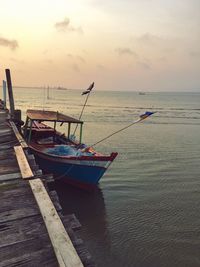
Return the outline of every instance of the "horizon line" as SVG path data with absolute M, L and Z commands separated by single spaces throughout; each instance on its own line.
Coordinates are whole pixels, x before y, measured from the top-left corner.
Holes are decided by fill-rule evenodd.
M 105 90 L 100 90 L 98 91 L 111 92 L 128 92 L 145 93 L 157 93 L 155 92 L 162 93 L 200 93 L 200 89 L 196 89 L 192 90 L 192 91 L 188 89 L 189 90 L 180 90 L 176 91 L 172 90 L 137 90 L 133 90 L 129 89 L 125 90 L 107 90 L 103 89 Z M 70 88 L 59 86 L 39 86 L 28 86 L 12 85 L 13 88 L 18 88 L 35 89 L 43 89 L 60 90 L 75 90 L 80 91 L 85 89 L 83 88 Z M 2 88 L 2 85 L 0 85 L 0 88 Z

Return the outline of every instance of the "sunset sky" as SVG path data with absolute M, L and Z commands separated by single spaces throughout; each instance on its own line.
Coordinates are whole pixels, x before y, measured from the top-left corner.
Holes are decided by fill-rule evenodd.
M 32 86 L 61 86 L 69 88 L 85 88 L 94 80 L 97 90 L 122 90 L 145 91 L 200 91 L 200 0 L 91 0 L 8 0 L 4 1 L 0 0 L 0 79 L 5 79 L 4 68 L 11 68 L 13 85 Z

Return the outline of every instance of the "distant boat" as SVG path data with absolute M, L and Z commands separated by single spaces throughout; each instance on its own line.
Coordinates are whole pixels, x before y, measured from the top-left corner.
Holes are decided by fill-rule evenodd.
M 146 95 L 146 93 L 144 92 L 139 92 L 139 95 Z
M 60 87 L 57 87 L 57 90 L 67 90 L 67 88 L 62 87 L 58 86 Z
M 109 155 L 104 155 L 98 152 L 82 143 L 82 135 L 83 121 L 79 120 L 54 111 L 34 110 L 27 110 L 27 116 L 25 125 L 23 130 L 25 139 L 26 139 L 29 146 L 36 158 L 41 169 L 47 173 L 53 173 L 57 179 L 61 179 L 66 182 L 79 187 L 87 189 L 90 189 L 95 187 L 107 169 L 116 157 L 118 153 L 114 152 Z M 79 142 L 72 140 L 70 137 L 71 124 L 78 124 L 80 127 L 80 135 Z M 68 132 L 67 137 L 56 130 L 56 123 L 68 123 Z M 54 126 L 53 128 L 42 122 L 53 122 Z

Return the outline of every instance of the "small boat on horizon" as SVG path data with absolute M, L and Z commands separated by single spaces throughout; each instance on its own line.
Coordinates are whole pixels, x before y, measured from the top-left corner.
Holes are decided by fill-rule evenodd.
M 139 92 L 139 95 L 146 95 L 146 93 L 144 92 Z
M 69 90 L 67 88 L 61 87 L 59 86 L 55 89 L 60 90 Z
M 117 152 L 113 152 L 109 155 L 105 155 L 98 152 L 82 143 L 82 139 L 83 121 L 76 119 L 55 111 L 33 110 L 27 110 L 27 115 L 26 122 L 23 128 L 24 135 L 29 147 L 35 156 L 36 160 L 41 168 L 46 173 L 52 173 L 55 175 L 55 179 L 61 179 L 65 182 L 85 189 L 90 189 L 95 188 L 106 171 L 118 154 Z M 79 141 L 76 141 L 71 138 L 71 124 L 79 125 L 80 127 Z M 56 127 L 59 122 L 59 124 L 68 123 L 68 131 L 67 136 L 57 131 Z M 53 123 L 53 127 L 48 126 L 45 122 L 49 122 Z

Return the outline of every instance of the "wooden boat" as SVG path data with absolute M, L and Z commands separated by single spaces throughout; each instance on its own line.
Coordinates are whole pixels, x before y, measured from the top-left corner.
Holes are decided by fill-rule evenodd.
M 87 189 L 95 187 L 105 172 L 117 155 L 116 151 L 108 155 L 104 155 L 98 152 L 82 143 L 82 137 L 83 121 L 81 121 L 58 112 L 53 111 L 33 110 L 27 110 L 27 116 L 25 125 L 23 129 L 24 135 L 30 148 L 34 154 L 39 165 L 44 172 L 55 174 L 55 178 L 59 179 L 76 186 Z M 78 124 L 80 128 L 79 141 L 75 141 L 70 138 L 72 124 Z M 67 136 L 57 131 L 56 127 L 59 122 L 59 124 L 68 123 L 68 131 Z M 53 123 L 53 127 L 48 126 L 45 122 L 49 122 Z

